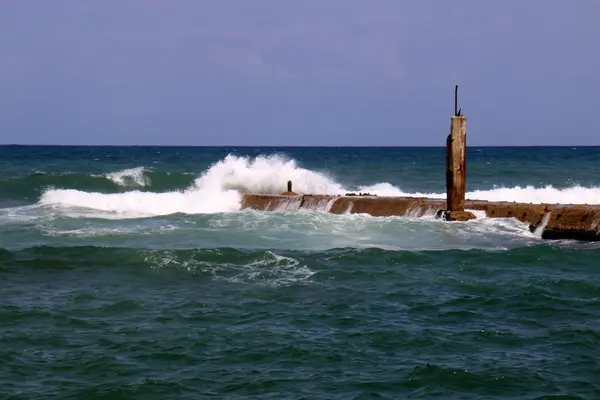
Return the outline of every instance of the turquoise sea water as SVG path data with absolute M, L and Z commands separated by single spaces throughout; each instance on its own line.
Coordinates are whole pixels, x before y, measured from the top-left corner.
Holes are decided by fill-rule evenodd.
M 36 147 L 2 146 L 0 156 L 0 399 L 202 399 L 206 398 L 307 399 L 419 398 L 428 399 L 600 399 L 600 244 L 569 241 L 543 241 L 517 220 L 480 218 L 466 223 L 450 223 L 428 218 L 378 218 L 362 215 L 329 215 L 326 210 L 259 212 L 238 209 L 241 192 L 279 193 L 290 179 L 300 193 L 342 193 L 365 190 L 383 195 L 424 195 L 443 197 L 445 153 L 443 148 L 178 148 L 156 147 Z M 600 147 L 562 148 L 470 148 L 468 154 L 468 194 L 469 198 L 533 202 L 600 204 Z

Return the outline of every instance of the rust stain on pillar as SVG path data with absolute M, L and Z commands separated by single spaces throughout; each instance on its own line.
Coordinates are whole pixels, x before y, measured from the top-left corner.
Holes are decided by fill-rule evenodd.
M 447 194 L 447 211 L 464 211 L 466 184 L 466 117 L 461 115 L 456 115 L 451 118 L 451 124 L 450 133 L 447 138 L 446 160 L 447 164 L 446 172 Z

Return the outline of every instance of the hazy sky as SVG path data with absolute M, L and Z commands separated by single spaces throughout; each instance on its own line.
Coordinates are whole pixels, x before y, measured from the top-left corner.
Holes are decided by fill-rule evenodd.
M 474 145 L 600 145 L 600 0 L 451 0 L 376 0 L 238 0 L 109 0 L 93 1 L 3 0 L 0 5 L 0 143 L 48 144 L 277 145 L 444 145 L 453 109 L 453 85 L 460 84 L 460 105 L 468 119 L 468 143 Z

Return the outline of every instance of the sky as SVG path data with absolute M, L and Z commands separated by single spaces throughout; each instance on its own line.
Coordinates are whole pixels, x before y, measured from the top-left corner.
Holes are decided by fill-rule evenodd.
M 492 1 L 470 0 L 309 0 L 295 1 L 273 0 L 113 0 L 91 1 L 3 0 L 0 6 L 0 144 L 5 144 L 275 146 L 444 146 L 454 108 L 454 85 L 459 84 L 459 104 L 468 120 L 468 145 L 480 146 L 555 145 L 600 145 L 600 0 L 512 0 Z

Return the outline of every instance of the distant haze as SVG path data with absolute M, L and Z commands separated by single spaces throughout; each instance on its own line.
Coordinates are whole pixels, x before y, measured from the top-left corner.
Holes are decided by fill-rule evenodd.
M 468 118 L 468 140 L 470 145 L 600 145 L 600 0 L 559 1 L 555 0 L 450 1 L 428 0 L 307 0 L 295 1 L 273 0 L 173 0 L 32 1 L 4 0 L 0 7 L 0 143 L 38 144 L 191 145 L 324 145 L 443 146 L 453 111 L 453 85 L 460 84 L 460 105 Z

